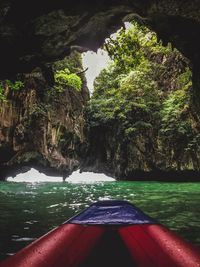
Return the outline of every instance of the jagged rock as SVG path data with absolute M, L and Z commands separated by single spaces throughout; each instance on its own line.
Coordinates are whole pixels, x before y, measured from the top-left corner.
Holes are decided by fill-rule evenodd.
M 41 70 L 37 68 L 37 71 L 25 76 L 25 84 L 24 88 L 14 93 L 7 89 L 7 101 L 1 104 L 0 115 L 0 157 L 1 179 L 5 179 L 8 175 L 15 175 L 23 170 L 25 166 L 34 167 L 47 174 L 67 176 L 80 165 L 80 151 L 85 142 L 84 129 L 84 120 L 83 113 L 84 107 L 89 96 L 85 82 L 84 82 L 80 93 L 71 88 L 67 87 L 60 93 L 49 87 L 42 74 Z

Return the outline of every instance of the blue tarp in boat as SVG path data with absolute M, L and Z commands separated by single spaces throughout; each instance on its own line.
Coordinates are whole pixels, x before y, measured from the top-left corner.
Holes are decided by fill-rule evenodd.
M 153 224 L 157 223 L 151 218 L 147 215 L 145 214 L 139 209 L 133 205 L 126 201 L 110 200 L 106 201 L 100 201 L 91 205 L 89 208 L 79 214 L 68 221 L 66 222 L 69 223 L 75 224 L 98 225 L 114 225 L 147 224 Z

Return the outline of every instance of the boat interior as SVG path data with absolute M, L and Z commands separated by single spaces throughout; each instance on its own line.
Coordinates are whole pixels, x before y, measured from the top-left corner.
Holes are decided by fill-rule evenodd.
M 105 232 L 88 256 L 84 262 L 79 266 L 82 267 L 106 267 L 110 266 L 121 267 L 132 267 L 136 266 L 133 262 L 133 261 L 128 251 L 124 245 L 123 241 L 115 229 L 110 229 L 106 231 Z

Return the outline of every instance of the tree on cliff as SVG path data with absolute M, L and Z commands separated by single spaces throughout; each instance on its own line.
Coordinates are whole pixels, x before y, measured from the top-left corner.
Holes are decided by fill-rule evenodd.
M 119 30 L 116 38 L 110 38 L 106 40 L 104 47 L 112 60 L 111 64 L 101 72 L 94 82 L 94 92 L 88 107 L 89 126 L 92 128 L 102 125 L 105 129 L 111 125 L 118 142 L 127 146 L 127 154 L 131 155 L 131 149 L 136 146 L 146 158 L 148 168 L 151 169 L 153 165 L 157 169 L 159 164 L 170 165 L 170 168 L 193 168 L 196 160 L 198 161 L 200 139 L 197 135 L 197 131 L 190 107 L 191 91 L 191 71 L 185 58 L 175 49 L 173 49 L 169 43 L 165 48 L 154 33 L 144 26 L 134 23 L 128 30 L 122 29 Z M 157 161 L 149 164 L 147 158 L 151 158 L 153 154 L 158 156 Z M 136 141 L 139 136 L 144 144 L 142 148 Z

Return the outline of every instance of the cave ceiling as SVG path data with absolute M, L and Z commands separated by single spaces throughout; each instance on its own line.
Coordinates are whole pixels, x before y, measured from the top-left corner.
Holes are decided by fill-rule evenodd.
M 181 51 L 184 55 L 190 59 L 194 66 L 199 60 L 200 34 L 200 1 L 194 0 L 190 1 L 168 0 L 108 0 L 100 1 L 82 0 L 70 1 L 59 0 L 55 1 L 51 0 L 44 0 L 38 1 L 28 0 L 0 0 L 0 51 L 1 69 L 0 74 L 1 78 L 8 77 L 20 72 L 28 72 L 37 66 L 42 67 L 53 61 L 60 59 L 69 54 L 71 50 L 76 49 L 83 51 L 90 49 L 95 51 L 103 43 L 104 39 L 114 32 L 123 24 L 123 20 L 127 21 L 135 19 L 144 22 L 150 27 L 157 32 L 158 36 L 166 43 L 170 42 Z

